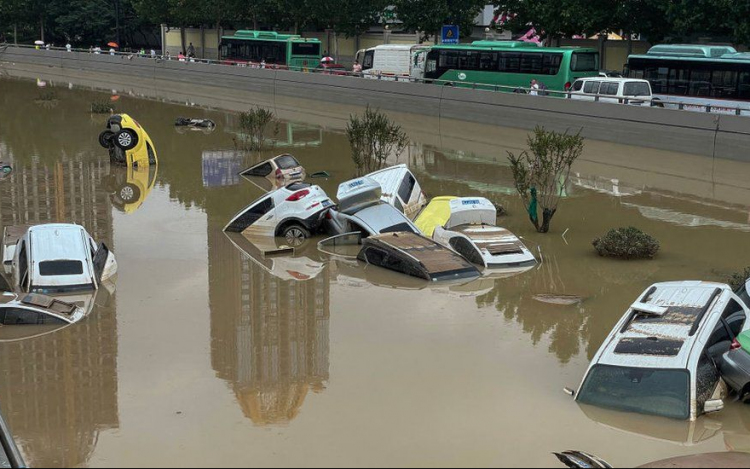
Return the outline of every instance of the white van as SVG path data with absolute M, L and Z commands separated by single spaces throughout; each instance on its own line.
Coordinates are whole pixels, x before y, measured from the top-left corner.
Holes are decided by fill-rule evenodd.
M 417 45 L 381 45 L 366 50 L 362 50 L 357 53 L 357 59 L 363 67 L 363 77 L 372 79 L 397 80 L 407 80 L 424 76 L 425 52 L 429 50 L 429 46 Z
M 585 78 L 575 81 L 571 89 L 570 99 L 581 100 L 596 101 L 598 95 L 598 101 L 610 103 L 636 105 L 650 105 L 653 99 L 652 89 L 649 81 L 640 79 L 620 78 L 592 77 L 594 78 Z

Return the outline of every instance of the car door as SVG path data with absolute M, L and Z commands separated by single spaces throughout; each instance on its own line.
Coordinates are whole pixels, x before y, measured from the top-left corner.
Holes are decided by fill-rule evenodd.
M 95 279 L 98 286 L 101 283 L 104 272 L 106 268 L 110 253 L 109 249 L 104 243 L 100 243 L 97 250 L 92 259 L 93 265 L 94 267 Z

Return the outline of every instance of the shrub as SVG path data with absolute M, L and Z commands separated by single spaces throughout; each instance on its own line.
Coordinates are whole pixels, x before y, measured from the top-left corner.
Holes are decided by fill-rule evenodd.
M 259 107 L 257 107 L 247 112 L 240 113 L 240 127 L 244 135 L 244 139 L 247 149 L 255 151 L 259 151 L 263 149 L 267 133 L 272 124 L 276 124 L 274 132 L 278 132 L 278 125 L 275 112 Z
M 660 243 L 654 238 L 638 229 L 633 227 L 625 228 L 613 229 L 603 237 L 595 240 L 593 244 L 600 256 L 617 258 L 629 260 L 634 259 L 650 259 L 654 258 L 660 249 Z
M 110 102 L 106 101 L 95 101 L 91 103 L 91 114 L 106 114 L 115 113 L 116 109 L 114 105 Z
M 528 143 L 529 151 L 525 151 L 517 156 L 512 153 L 508 153 L 516 188 L 526 206 L 531 222 L 539 233 L 548 233 L 552 219 L 556 213 L 564 191 L 568 184 L 572 166 L 582 153 L 584 146 L 584 139 L 580 133 L 573 135 L 551 131 L 547 131 L 541 127 L 537 127 L 532 135 L 528 136 Z M 542 219 L 540 223 L 538 211 L 540 207 L 542 211 Z
M 736 291 L 745 286 L 747 280 L 750 279 L 750 267 L 748 267 L 743 271 L 735 273 L 727 279 L 727 283 L 731 286 L 734 291 Z
M 352 152 L 352 159 L 357 167 L 358 175 L 367 174 L 384 168 L 389 156 L 400 156 L 409 144 L 409 139 L 400 126 L 394 123 L 384 114 L 377 110 L 373 110 L 368 106 L 363 116 L 352 115 L 346 129 Z

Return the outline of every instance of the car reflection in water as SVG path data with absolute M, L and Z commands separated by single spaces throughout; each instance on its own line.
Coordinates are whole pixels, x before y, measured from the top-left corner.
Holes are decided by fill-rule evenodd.
M 144 167 L 119 167 L 111 164 L 109 175 L 104 178 L 103 183 L 103 187 L 109 194 L 109 198 L 115 208 L 121 212 L 127 214 L 132 214 L 141 208 L 156 183 L 158 172 L 158 166 Z
M 316 249 L 306 249 L 299 253 L 285 244 L 283 239 L 264 236 L 248 236 L 236 233 L 225 233 L 236 248 L 240 250 L 243 255 L 270 274 L 283 281 L 305 281 L 313 279 L 319 276 L 327 265 L 319 259 L 315 259 L 312 257 L 320 257 Z

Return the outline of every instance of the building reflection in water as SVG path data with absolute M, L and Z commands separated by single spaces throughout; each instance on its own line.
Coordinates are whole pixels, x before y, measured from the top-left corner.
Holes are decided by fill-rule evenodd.
M 117 363 L 118 339 L 115 299 L 102 289 L 97 298 L 97 306 L 92 315 L 83 322 L 58 332 L 41 337 L 17 342 L 0 344 L 0 372 L 4 378 L 0 383 L 0 405 L 29 464 L 33 467 L 71 467 L 85 464 L 96 447 L 99 432 L 119 428 Z M 13 175 L 0 186 L 0 219 L 3 226 L 57 222 L 77 223 L 86 227 L 94 238 L 113 246 L 112 211 L 107 192 L 100 186 L 100 181 L 108 174 L 109 166 L 106 162 L 64 158 L 45 167 L 36 160 L 15 166 Z
M 210 228 L 209 236 L 211 332 L 212 340 L 212 364 L 219 377 L 228 382 L 235 394 L 245 416 L 259 426 L 275 426 L 288 424 L 297 417 L 309 392 L 322 393 L 329 378 L 329 346 L 330 280 L 327 266 L 316 276 L 302 276 L 305 280 L 290 280 L 276 276 L 274 271 L 241 250 L 218 228 Z

